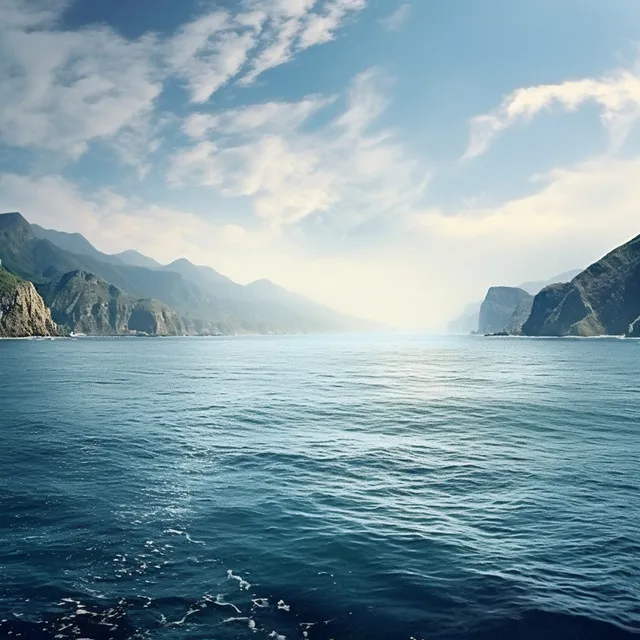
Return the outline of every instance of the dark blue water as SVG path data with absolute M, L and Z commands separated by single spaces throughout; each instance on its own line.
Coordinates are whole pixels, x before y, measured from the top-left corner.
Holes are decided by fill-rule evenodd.
M 273 337 L 226 339 L 94 339 L 47 341 L 0 341 L 0 638 L 185 639 L 269 638 L 352 639 L 602 639 L 631 637 L 640 631 L 640 341 L 630 341 L 396 337 Z

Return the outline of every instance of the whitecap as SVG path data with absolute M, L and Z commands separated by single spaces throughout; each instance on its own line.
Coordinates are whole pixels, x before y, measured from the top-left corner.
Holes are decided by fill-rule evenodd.
M 290 605 L 288 605 L 282 600 L 280 600 L 277 604 L 277 606 L 279 610 L 283 610 L 289 612 L 290 610 Z
M 240 589 L 248 590 L 252 586 L 248 581 L 244 580 L 241 576 L 235 575 L 231 569 L 227 570 L 227 575 L 228 579 L 236 580 L 239 584 Z
M 211 602 L 219 606 L 232 607 L 237 613 L 241 613 L 241 611 L 235 604 L 224 601 L 224 597 L 222 594 L 218 594 L 214 600 L 211 599 L 211 596 L 207 595 L 206 594 L 204 598 L 206 602 Z

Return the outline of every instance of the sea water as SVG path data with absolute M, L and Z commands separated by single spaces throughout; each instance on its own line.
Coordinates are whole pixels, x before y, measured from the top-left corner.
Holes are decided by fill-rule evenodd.
M 602 639 L 631 637 L 640 631 L 640 341 L 626 340 L 498 339 L 409 335 L 143 339 L 103 339 L 0 341 L 0 638 L 185 639 L 245 638 L 378 639 Z

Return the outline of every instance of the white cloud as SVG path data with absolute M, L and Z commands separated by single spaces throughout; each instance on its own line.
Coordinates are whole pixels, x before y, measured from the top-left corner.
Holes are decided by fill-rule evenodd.
M 312 0 L 303 0 L 289 1 L 284 0 L 277 2 L 266 3 L 267 13 L 270 17 L 269 26 L 263 34 L 262 41 L 264 46 L 252 62 L 248 71 L 239 81 L 243 84 L 251 84 L 264 72 L 290 61 L 294 56 L 311 47 L 333 40 L 337 31 L 351 14 L 363 10 L 366 5 L 366 0 L 327 0 L 323 3 Z
M 30 0 L 28 3 L 23 0 L 2 0 L 0 7 L 0 25 L 4 30 L 15 29 L 27 29 L 40 28 L 44 26 L 50 26 L 54 23 L 68 3 L 68 0 Z
M 31 177 L 14 174 L 0 174 L 0 211 L 19 210 L 32 222 L 62 231 L 82 233 L 102 251 L 112 253 L 134 248 L 165 263 L 171 262 L 179 257 L 188 256 L 196 262 L 209 263 L 216 246 L 230 252 L 254 247 L 256 240 L 251 232 L 237 225 L 211 223 L 188 211 L 127 198 L 108 190 L 98 190 L 87 196 L 83 195 L 74 184 L 58 176 Z
M 222 87 L 231 82 L 251 83 L 265 71 L 285 63 L 304 49 L 332 38 L 349 14 L 364 8 L 366 0 L 244 0 L 232 11 L 212 10 L 181 26 L 173 36 L 162 42 L 152 34 L 129 40 L 106 26 L 90 26 L 68 31 L 59 22 L 68 0 L 0 0 L 0 93 L 3 99 L 0 114 L 0 142 L 10 146 L 52 151 L 73 160 L 79 158 L 93 141 L 102 141 L 112 146 L 124 161 L 135 164 L 142 174 L 149 168 L 145 157 L 158 146 L 156 101 L 169 78 L 178 78 L 185 82 L 192 103 L 205 103 Z M 313 38 L 307 29 L 320 16 L 330 20 Z
M 532 195 L 512 200 L 492 209 L 475 209 L 455 215 L 444 216 L 433 212 L 418 216 L 428 228 L 437 229 L 439 234 L 455 237 L 487 238 L 499 236 L 523 243 L 539 244 L 547 239 L 565 235 L 569 247 L 571 238 L 592 237 L 605 246 L 623 237 L 640 234 L 640 220 L 635 202 L 640 196 L 640 159 L 628 160 L 601 159 L 582 163 L 573 168 L 557 169 L 537 179 L 541 186 L 540 190 Z
M 220 112 L 214 115 L 198 114 L 188 120 L 185 126 L 187 133 L 198 140 L 194 145 L 176 154 L 169 175 L 170 181 L 176 185 L 198 184 L 215 187 L 224 195 L 251 197 L 256 214 L 275 227 L 292 225 L 313 214 L 329 212 L 335 225 L 345 228 L 356 226 L 369 218 L 390 213 L 398 217 L 421 199 L 426 183 L 427 172 L 398 141 L 394 131 L 375 129 L 376 120 L 384 113 L 387 101 L 382 95 L 388 82 L 380 72 L 370 70 L 356 77 L 350 89 L 345 110 L 322 127 L 305 130 L 304 125 L 309 117 L 328 103 L 325 99 L 311 97 L 296 103 L 273 103 Z
M 387 31 L 394 32 L 400 31 L 409 19 L 411 16 L 412 9 L 410 3 L 406 2 L 398 7 L 395 11 L 386 17 L 381 19 L 380 22 Z
M 624 142 L 632 126 L 640 117 L 640 76 L 628 71 L 619 71 L 599 79 L 587 79 L 518 89 L 504 99 L 501 105 L 493 112 L 478 116 L 472 120 L 470 141 L 463 159 L 467 160 L 480 156 L 487 151 L 495 137 L 502 131 L 522 121 L 528 121 L 542 111 L 557 105 L 571 112 L 589 101 L 597 104 L 602 110 L 602 121 L 610 133 L 614 148 Z
M 299 36 L 299 48 L 303 50 L 316 45 L 325 43 L 334 39 L 336 31 L 343 23 L 349 13 L 359 11 L 365 8 L 366 0 L 334 0 L 325 5 L 324 10 L 308 16 Z
M 2 6 L 4 22 L 0 21 L 0 93 L 3 97 L 0 112 L 0 141 L 12 146 L 42 148 L 77 157 L 81 155 L 92 140 L 110 140 L 128 126 L 138 123 L 150 113 L 162 87 L 152 61 L 152 53 L 156 42 L 150 37 L 129 42 L 106 27 L 94 27 L 72 32 L 53 29 L 51 23 L 56 15 L 51 2 L 21 5 L 10 3 Z
M 286 63 L 291 60 L 294 54 L 294 44 L 300 29 L 300 23 L 298 18 L 288 18 L 281 21 L 271 29 L 272 33 L 267 36 L 268 40 L 268 44 L 264 47 L 251 63 L 249 71 L 241 78 L 240 83 L 247 85 L 253 83 L 264 72 Z
M 215 11 L 202 16 L 183 26 L 168 44 L 168 58 L 173 71 L 185 79 L 191 94 L 191 101 L 195 103 L 204 103 L 218 90 L 238 74 L 247 60 L 252 49 L 256 46 L 263 19 L 262 14 L 251 13 L 252 19 L 239 21 L 225 11 Z
M 252 134 L 259 130 L 270 132 L 277 130 L 288 131 L 298 129 L 312 115 L 330 103 L 332 99 L 311 96 L 295 103 L 269 102 L 245 106 L 212 114 L 194 113 L 184 121 L 183 129 L 186 134 L 195 139 L 204 138 L 209 132 L 214 131 L 224 134 L 242 135 L 247 133 Z
M 216 9 L 182 26 L 167 45 L 167 56 L 173 72 L 185 79 L 193 103 L 205 103 L 224 85 L 235 80 L 244 85 L 252 84 L 266 71 L 285 64 L 307 48 L 330 41 L 349 15 L 365 8 L 366 0 L 248 0 L 240 4 L 240 10 L 233 13 Z

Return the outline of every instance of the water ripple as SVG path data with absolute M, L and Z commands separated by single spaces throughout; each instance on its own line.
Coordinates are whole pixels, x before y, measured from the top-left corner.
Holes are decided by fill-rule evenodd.
M 636 342 L 620 340 L 493 340 L 415 336 L 275 337 L 239 339 L 0 341 L 0 637 L 176 640 L 206 638 L 412 639 L 579 638 L 615 640 L 640 634 L 640 456 Z

